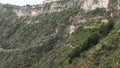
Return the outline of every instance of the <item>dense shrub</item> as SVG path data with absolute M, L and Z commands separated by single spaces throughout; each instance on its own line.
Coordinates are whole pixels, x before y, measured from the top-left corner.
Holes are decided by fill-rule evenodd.
M 70 56 L 69 63 L 71 64 L 73 59 L 80 56 L 81 49 L 78 47 L 76 47 L 76 48 L 72 50 L 72 52 Z
M 69 63 L 71 64 L 74 58 L 75 59 L 77 57 L 79 57 L 81 53 L 89 49 L 93 46 L 99 43 L 99 41 L 101 37 L 101 35 L 97 32 L 93 32 L 95 33 L 92 33 L 89 37 L 84 43 L 80 49 L 80 47 L 76 47 L 76 48 L 72 50 L 72 52 L 70 56 Z
M 112 19 L 109 23 L 101 25 L 100 29 L 99 33 L 100 31 L 100 33 L 103 37 L 107 36 L 107 35 L 114 27 L 114 21 Z
M 89 38 L 85 41 L 81 49 L 81 53 L 82 52 L 87 50 L 98 43 L 101 37 L 101 36 L 98 32 L 94 32 L 96 33 L 91 34 Z
M 103 14 L 104 14 L 106 10 L 103 8 L 98 8 L 94 10 L 87 13 L 87 14 L 91 16 L 95 16 L 100 15 L 98 16 L 103 16 Z

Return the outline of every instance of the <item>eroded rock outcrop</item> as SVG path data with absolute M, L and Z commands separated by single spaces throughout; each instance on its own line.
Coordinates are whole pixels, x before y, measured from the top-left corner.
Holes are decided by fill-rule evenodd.
M 69 28 L 69 34 L 71 34 L 75 32 L 76 28 L 76 26 L 74 25 L 70 25 Z
M 80 7 L 86 11 L 95 10 L 93 9 L 100 8 L 107 8 L 109 3 L 109 0 L 85 0 L 82 6 Z
M 44 4 L 41 4 L 34 6 L 29 5 L 15 9 L 14 10 L 14 11 L 18 17 L 27 16 L 37 16 L 37 15 L 49 13 L 49 14 L 55 12 L 59 12 L 67 9 L 74 5 L 77 1 L 78 0 L 71 0 L 63 2 L 64 1 L 58 0 L 46 0 L 42 3 Z

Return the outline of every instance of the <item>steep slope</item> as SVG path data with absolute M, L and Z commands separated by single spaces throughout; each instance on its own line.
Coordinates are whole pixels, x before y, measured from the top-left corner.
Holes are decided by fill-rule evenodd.
M 53 1 L 47 1 L 41 6 L 42 5 L 30 6 L 30 5 L 22 7 L 18 6 L 8 5 L 1 4 L 0 13 L 0 64 L 0 68 L 89 68 L 93 67 L 98 68 L 104 68 L 108 67 L 113 68 L 117 68 L 120 66 L 119 57 L 119 47 L 120 43 L 119 42 L 120 40 L 119 35 L 120 30 L 119 26 L 120 21 L 119 0 L 117 0 L 113 2 L 113 0 L 91 0 L 93 1 L 88 0 L 84 1 L 84 0 L 61 0 L 55 1 L 57 0 Z M 106 3 L 103 2 L 106 1 Z M 87 5 L 89 6 L 84 6 Z
M 119 35 L 119 18 L 120 16 L 118 16 L 118 19 L 114 19 L 116 20 L 112 23 L 115 23 L 115 27 L 113 24 L 113 26 L 109 26 L 110 31 L 106 30 L 106 27 L 100 28 L 102 27 L 98 28 L 99 24 L 95 25 L 89 25 L 89 27 L 84 27 L 77 29 L 75 33 L 71 36 L 64 42 L 60 44 L 57 46 L 41 59 L 40 59 L 39 63 L 35 63 L 37 64 L 32 67 L 38 68 L 37 67 L 47 68 L 51 67 L 52 68 L 57 68 L 55 67 L 62 68 L 89 68 L 93 67 L 98 68 L 108 68 L 106 67 L 115 68 L 119 68 L 119 43 L 120 40 Z M 98 33 L 100 29 L 104 30 L 105 33 L 100 37 L 102 38 L 96 37 L 96 32 Z M 99 41 L 97 41 L 97 38 L 99 38 Z M 114 30 L 112 27 L 114 26 Z M 95 39 L 94 37 L 95 34 Z M 72 59 L 72 63 L 71 61 Z M 92 38 L 94 39 L 91 39 Z M 90 41 L 92 42 L 89 42 Z M 94 45 L 91 45 L 92 44 Z

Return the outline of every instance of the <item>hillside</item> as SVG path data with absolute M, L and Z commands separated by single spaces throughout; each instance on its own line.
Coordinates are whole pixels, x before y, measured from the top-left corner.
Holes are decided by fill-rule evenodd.
M 0 3 L 0 68 L 119 68 L 120 66 L 120 34 L 120 4 L 119 0 L 45 0 L 44 4 L 35 5 L 19 6 L 7 4 L 4 4 Z

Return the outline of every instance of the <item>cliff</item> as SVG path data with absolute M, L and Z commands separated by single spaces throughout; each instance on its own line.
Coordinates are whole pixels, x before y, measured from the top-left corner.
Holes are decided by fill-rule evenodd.
M 120 66 L 120 4 L 119 0 L 45 0 L 43 4 L 33 5 L 19 6 L 7 4 L 0 4 L 0 68 L 119 68 Z
M 36 16 L 42 14 L 47 14 L 48 12 L 48 14 L 56 12 L 60 12 L 61 11 L 66 10 L 71 7 L 75 5 L 73 4 L 76 4 L 77 1 L 75 0 L 70 0 L 66 2 L 67 1 L 55 0 L 46 0 L 42 3 L 44 4 L 36 5 L 37 6 L 28 5 L 23 7 L 17 8 L 16 8 L 13 10 L 16 14 L 18 17 L 25 16 Z

